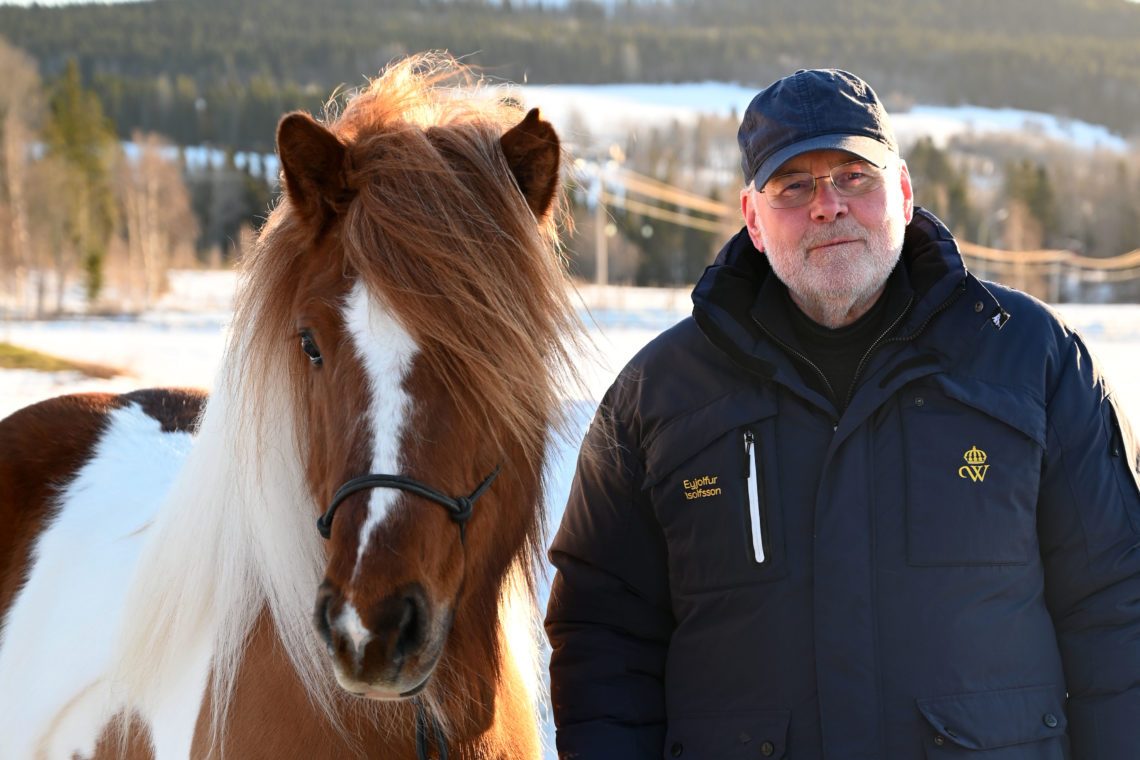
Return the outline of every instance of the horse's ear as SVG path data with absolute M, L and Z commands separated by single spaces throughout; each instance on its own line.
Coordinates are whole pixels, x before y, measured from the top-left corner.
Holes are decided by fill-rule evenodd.
M 310 221 L 318 222 L 341 209 L 350 195 L 346 177 L 346 147 L 335 135 L 305 112 L 297 111 L 285 115 L 279 123 L 277 130 L 277 144 L 279 157 L 284 171 L 286 192 L 295 208 Z
M 529 111 L 522 121 L 504 134 L 500 140 L 503 152 L 521 190 L 535 216 L 540 219 L 550 210 L 558 183 L 561 158 L 559 139 L 551 124 L 541 119 L 538 108 Z

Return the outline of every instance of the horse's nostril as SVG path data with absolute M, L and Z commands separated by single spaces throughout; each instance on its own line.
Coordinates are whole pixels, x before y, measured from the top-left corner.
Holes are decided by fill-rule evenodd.
M 423 642 L 423 631 L 424 627 L 421 623 L 423 616 L 419 600 L 414 597 L 405 597 L 403 613 L 399 624 L 395 648 L 396 657 L 403 657 L 408 651 L 413 651 Z
M 389 597 L 375 606 L 370 621 L 370 627 L 376 636 L 387 642 L 386 648 L 392 661 L 400 662 L 420 649 L 426 641 L 429 622 L 427 599 L 423 590 L 417 583 L 406 588 L 400 593 Z
M 330 608 L 333 595 L 332 589 L 325 582 L 318 590 L 314 613 L 314 627 L 332 654 L 333 647 L 331 621 L 329 615 Z

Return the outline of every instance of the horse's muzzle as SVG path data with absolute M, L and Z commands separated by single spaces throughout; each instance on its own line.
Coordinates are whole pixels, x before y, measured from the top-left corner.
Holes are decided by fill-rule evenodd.
M 341 686 L 351 693 L 376 699 L 405 699 L 421 692 L 427 685 L 441 653 L 449 627 L 449 616 L 433 610 L 420 584 L 409 584 L 397 592 L 370 604 L 362 610 L 344 598 L 327 580 L 319 589 L 314 614 L 314 625 L 325 643 L 332 658 L 336 677 Z

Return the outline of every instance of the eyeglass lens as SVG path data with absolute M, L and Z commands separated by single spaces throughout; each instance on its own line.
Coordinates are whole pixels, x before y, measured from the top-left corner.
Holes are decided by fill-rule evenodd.
M 830 179 L 834 188 L 842 196 L 856 196 L 870 192 L 880 187 L 883 182 L 883 173 L 880 168 L 866 161 L 856 160 L 833 167 L 826 176 L 816 177 L 807 172 L 796 172 L 772 177 L 760 192 L 766 195 L 769 205 L 775 208 L 789 208 L 804 205 L 814 197 L 818 180 Z

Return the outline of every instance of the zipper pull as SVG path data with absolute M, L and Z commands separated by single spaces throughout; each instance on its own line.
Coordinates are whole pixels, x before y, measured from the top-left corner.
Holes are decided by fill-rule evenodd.
M 744 459 L 743 474 L 746 479 L 750 478 L 751 470 L 752 449 L 754 442 L 754 433 L 750 430 L 744 431 L 744 451 L 745 455 Z
M 747 494 L 753 553 L 756 564 L 764 564 L 766 557 L 763 544 L 763 530 L 759 496 L 759 489 L 760 485 L 756 468 L 756 459 L 753 455 L 753 446 L 755 441 L 753 432 L 749 430 L 744 433 L 745 447 L 745 487 Z

